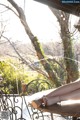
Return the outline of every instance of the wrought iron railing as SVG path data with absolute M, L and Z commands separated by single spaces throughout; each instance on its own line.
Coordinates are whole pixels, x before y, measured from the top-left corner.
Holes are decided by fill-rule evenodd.
M 30 119 L 31 116 L 29 110 L 28 105 L 25 99 L 25 96 L 21 96 L 16 94 L 8 94 L 10 95 L 6 94 L 0 94 L 0 120 L 4 120 L 2 119 L 9 120 L 27 120 L 28 115 Z M 27 114 L 24 115 L 24 111 L 23 113 L 24 109 L 26 109 Z
M 37 120 L 41 118 L 43 119 L 41 120 L 44 120 L 44 117 L 43 112 L 39 111 L 38 110 L 31 107 L 29 103 L 28 105 L 28 100 L 31 94 L 47 89 L 50 89 L 51 88 L 49 83 L 48 82 L 44 80 L 40 80 L 36 79 L 37 80 L 34 80 L 27 84 L 26 86 L 28 95 L 22 94 L 21 95 L 17 94 L 4 94 L 4 92 L 2 91 L 0 91 L 0 120 Z M 35 87 L 35 88 L 33 87 L 34 85 Z M 36 87 L 35 85 L 36 82 Z M 2 87 L 4 87 L 3 85 Z

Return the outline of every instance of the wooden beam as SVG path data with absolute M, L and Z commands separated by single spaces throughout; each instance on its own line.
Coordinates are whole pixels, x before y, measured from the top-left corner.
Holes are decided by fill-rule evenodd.
M 71 4 L 73 3 L 66 4 L 68 3 L 62 3 L 61 0 L 33 0 L 47 5 L 48 5 L 59 10 L 61 10 L 68 13 L 73 14 L 77 16 L 80 16 L 80 4 L 76 3 Z

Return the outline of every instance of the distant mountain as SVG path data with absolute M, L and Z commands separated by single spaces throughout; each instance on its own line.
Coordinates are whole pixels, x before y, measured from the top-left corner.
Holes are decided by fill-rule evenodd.
M 22 54 L 22 56 L 27 58 L 27 56 L 32 57 L 33 55 L 33 59 L 36 58 L 36 53 L 34 49 L 34 48 L 31 43 L 28 43 L 24 44 L 26 43 L 22 44 L 21 42 L 17 41 L 15 42 L 12 43 L 12 44 L 15 48 L 20 54 L 21 56 Z M 43 48 L 46 55 L 49 55 L 54 57 L 55 56 L 63 56 L 63 47 L 61 43 L 58 43 L 54 42 L 56 43 L 50 42 L 46 42 L 48 43 L 43 44 L 45 43 L 41 43 L 42 47 Z M 17 56 L 17 55 L 13 47 L 11 46 L 9 42 L 2 41 L 4 42 L 0 42 L 0 56 Z M 77 43 L 73 45 L 73 49 L 75 52 L 75 57 L 76 59 L 80 60 L 80 43 L 75 42 Z

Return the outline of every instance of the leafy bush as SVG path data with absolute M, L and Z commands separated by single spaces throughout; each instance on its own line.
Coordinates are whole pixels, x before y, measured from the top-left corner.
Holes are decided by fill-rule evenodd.
M 4 80 L 0 83 L 4 85 L 4 88 L 1 88 L 5 91 L 3 92 L 10 93 L 20 93 L 21 91 L 21 87 L 22 75 L 20 73 L 21 69 L 18 69 L 17 62 L 15 65 L 15 62 L 10 60 L 6 60 L 8 61 L 0 61 L 0 74 L 2 74 L 3 79 Z

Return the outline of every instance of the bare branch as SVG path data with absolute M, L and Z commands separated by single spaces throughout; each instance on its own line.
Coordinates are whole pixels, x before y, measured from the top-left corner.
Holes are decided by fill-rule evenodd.
M 27 66 L 33 70 L 35 70 L 41 74 L 48 78 L 48 76 L 44 71 L 39 68 L 35 66 L 31 63 L 23 58 L 19 52 L 17 51 L 15 47 L 7 37 L 3 36 L 3 38 L 7 39 L 10 44 L 13 48 L 19 57 L 19 60 L 21 60 L 23 64 L 29 65 Z
M 9 10 L 11 10 L 18 18 L 19 16 L 18 15 L 13 9 L 6 5 L 0 3 L 0 5 L 5 7 Z

